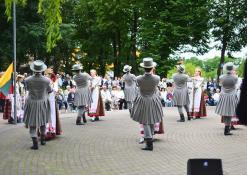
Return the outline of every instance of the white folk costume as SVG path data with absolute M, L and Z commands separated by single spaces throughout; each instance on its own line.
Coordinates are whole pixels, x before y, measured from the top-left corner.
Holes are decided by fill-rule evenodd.
M 185 122 L 184 113 L 183 115 L 183 110 L 182 108 L 184 107 L 186 111 L 188 116 L 188 120 L 190 120 L 189 110 L 188 107 L 190 103 L 189 95 L 188 92 L 187 83 L 189 79 L 189 76 L 185 74 L 184 73 L 185 70 L 183 65 L 179 65 L 178 64 L 177 69 L 178 72 L 173 75 L 173 78 L 175 86 L 174 88 L 173 95 L 173 104 L 178 107 L 178 109 L 180 116 L 180 120 L 177 121 L 180 122 Z
M 92 76 L 91 81 L 91 86 L 92 102 L 89 107 L 88 116 L 92 117 L 92 121 L 97 120 L 95 121 L 99 120 L 99 117 L 104 116 L 105 116 L 105 114 L 103 102 L 102 97 L 100 91 L 101 78 L 97 76 Z
M 240 91 L 242 83 L 242 78 L 238 77 L 238 80 L 236 86 L 236 91 L 238 98 L 239 100 L 240 98 L 241 89 Z M 234 127 L 235 125 L 239 125 L 240 123 L 239 122 L 239 118 L 236 116 L 238 115 L 234 116 L 233 116 L 231 120 L 231 129 L 236 129 Z
M 225 124 L 225 129 L 224 134 L 227 135 L 231 135 L 230 130 L 231 120 L 233 116 L 236 116 L 236 109 L 238 102 L 238 98 L 236 88 L 236 86 L 238 79 L 235 75 L 232 75 L 232 71 L 234 70 L 234 66 L 233 63 L 230 62 L 225 64 L 224 69 L 226 69 L 227 73 L 221 76 L 220 77 L 220 82 L 222 86 L 222 87 L 218 104 L 217 104 L 215 112 L 219 115 L 222 116 Z
M 22 82 L 18 81 L 16 83 L 16 105 L 17 121 L 18 123 L 22 122 L 23 118 L 24 111 L 24 107 L 26 94 L 25 90 L 24 85 Z M 11 116 L 14 116 L 14 106 L 13 104 L 15 103 L 12 103 L 12 111 L 13 115 Z M 22 78 L 24 78 L 24 76 L 19 75 L 18 74 L 17 79 Z M 12 101 L 14 101 L 13 98 Z
M 52 90 L 50 86 L 50 79 L 46 77 L 44 77 L 41 73 L 46 70 L 46 66 L 42 61 L 38 60 L 33 62 L 30 66 L 30 68 L 35 74 L 25 80 L 26 86 L 27 92 L 28 90 L 28 95 L 26 99 L 24 110 L 24 122 L 26 126 L 30 128 L 30 133 L 33 143 L 33 147 L 32 145 L 31 149 L 38 149 L 37 130 L 38 129 L 40 129 L 41 135 L 41 145 L 45 145 L 45 138 L 46 124 L 51 121 L 51 113 L 50 108 L 49 95 L 48 93 Z
M 50 108 L 51 112 L 51 120 L 46 126 L 46 140 L 54 139 L 57 136 L 55 135 L 60 135 L 62 134 L 61 125 L 59 114 L 59 111 L 58 106 L 56 100 L 56 94 L 58 91 L 59 86 L 58 85 L 58 81 L 55 74 L 54 74 L 52 70 L 49 73 L 49 77 L 50 75 L 51 82 L 50 87 L 51 85 L 52 90 L 49 95 Z
M 160 77 L 156 75 L 152 75 L 151 72 L 146 72 L 145 74 L 137 77 L 137 84 L 139 87 L 139 92 L 140 92 L 137 96 L 134 102 L 132 111 L 131 112 L 131 118 L 135 121 L 141 124 L 143 124 L 144 130 L 144 138 L 146 142 L 146 147 L 142 149 L 144 150 L 153 150 L 153 142 L 152 138 L 154 133 L 154 127 L 155 123 L 159 123 L 162 121 L 163 113 L 162 106 L 158 91 L 158 86 L 160 79 Z M 156 64 L 153 60 L 152 58 L 144 58 L 142 63 L 140 65 L 148 70 L 153 68 Z
M 204 78 L 200 76 L 196 76 L 192 78 L 192 81 L 187 83 L 187 84 L 189 91 L 189 99 L 190 103 L 189 108 L 189 115 L 192 117 L 198 118 L 202 117 L 206 117 L 206 107 L 204 99 L 204 95 L 203 88 Z
M 128 65 L 125 65 L 123 71 L 124 72 L 127 74 L 123 75 L 122 79 L 125 84 L 124 88 L 125 100 L 127 103 L 127 107 L 131 113 L 131 110 L 133 106 L 133 102 L 135 99 L 137 95 L 136 78 L 136 76 L 135 75 L 130 73 L 132 67 Z
M 88 74 L 86 73 L 81 73 L 82 67 L 81 65 L 77 64 L 73 66 L 72 71 L 76 71 L 76 75 L 73 78 L 76 84 L 76 88 L 74 100 L 74 105 L 77 106 L 78 110 L 78 114 L 76 122 L 77 125 L 83 125 L 82 121 L 81 123 L 81 118 L 83 118 L 83 122 L 86 123 L 87 121 L 85 116 L 86 108 L 87 107 L 91 104 L 92 100 L 91 92 L 89 88 L 89 81 L 91 78 L 92 77 Z

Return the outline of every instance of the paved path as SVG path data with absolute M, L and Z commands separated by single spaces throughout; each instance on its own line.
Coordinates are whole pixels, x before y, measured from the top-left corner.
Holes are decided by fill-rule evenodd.
M 108 115 L 100 121 L 95 123 L 89 122 L 84 126 L 75 126 L 75 120 L 76 114 L 62 114 L 62 123 L 64 134 L 56 139 L 48 142 L 46 146 L 43 146 L 37 151 L 30 150 L 31 141 L 27 131 L 22 124 L 14 125 L 9 125 L 4 121 L 0 120 L 0 175 L 20 175 L 24 174 L 47 175 L 150 175 L 186 175 L 186 163 L 189 158 L 221 158 L 223 161 L 224 175 L 246 175 L 247 155 L 247 128 L 240 126 L 238 130 L 233 131 L 234 136 L 223 136 L 223 124 L 220 123 L 220 118 L 214 114 L 214 108 L 208 108 L 208 118 L 195 120 L 190 122 L 180 123 L 176 122 L 177 116 L 177 112 L 176 108 L 165 108 L 165 134 L 157 136 L 158 141 L 154 143 L 154 151 L 150 152 L 141 150 L 142 145 L 138 145 L 139 133 L 139 129 L 138 124 L 130 119 L 127 111 L 114 111 L 106 114 Z

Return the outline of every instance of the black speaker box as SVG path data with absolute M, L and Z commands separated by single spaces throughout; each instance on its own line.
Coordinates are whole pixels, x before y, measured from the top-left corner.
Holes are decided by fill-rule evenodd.
M 189 159 L 187 163 L 187 175 L 223 175 L 222 164 L 222 163 L 221 159 Z

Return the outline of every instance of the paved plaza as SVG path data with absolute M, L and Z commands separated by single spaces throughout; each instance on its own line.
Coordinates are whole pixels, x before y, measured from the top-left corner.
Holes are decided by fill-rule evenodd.
M 223 136 L 223 124 L 220 123 L 220 117 L 214 114 L 214 108 L 208 108 L 208 117 L 183 123 L 177 123 L 177 108 L 164 108 L 165 117 L 164 120 L 165 134 L 161 135 L 156 135 L 157 140 L 154 144 L 154 152 L 140 150 L 144 145 L 138 144 L 139 136 L 139 125 L 130 119 L 128 111 L 115 111 L 107 112 L 105 117 L 98 122 L 93 123 L 89 121 L 86 125 L 82 126 L 75 125 L 76 113 L 68 113 L 60 115 L 64 134 L 56 139 L 48 142 L 46 146 L 40 146 L 38 151 L 34 151 L 29 149 L 32 143 L 29 137 L 28 130 L 24 128 L 23 124 L 11 125 L 2 120 L 2 113 L 0 121 L 0 175 L 27 175 L 31 174 L 40 175 L 152 175 L 186 175 L 187 160 L 190 158 L 221 158 L 223 162 L 224 175 L 246 175 L 247 155 L 247 128 L 239 125 L 237 130 L 233 131 L 234 136 Z

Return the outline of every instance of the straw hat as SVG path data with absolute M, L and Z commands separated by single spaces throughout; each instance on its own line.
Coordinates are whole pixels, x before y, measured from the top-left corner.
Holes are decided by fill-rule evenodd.
M 123 72 L 131 72 L 129 71 L 133 68 L 131 66 L 127 65 L 125 65 L 123 69 Z
M 72 71 L 76 71 L 84 69 L 83 68 L 80 64 L 76 64 L 72 66 Z
M 157 63 L 153 61 L 153 58 L 147 57 L 148 58 L 143 58 L 143 62 L 141 63 L 140 64 L 141 67 L 146 68 L 151 68 L 156 67 Z
M 228 73 L 235 69 L 235 67 L 233 63 L 232 62 L 228 62 L 224 65 L 223 70 L 226 71 Z
M 32 62 L 30 66 L 30 69 L 34 72 L 44 72 L 47 68 L 47 67 L 44 62 L 40 60 L 35 60 L 37 61 Z

